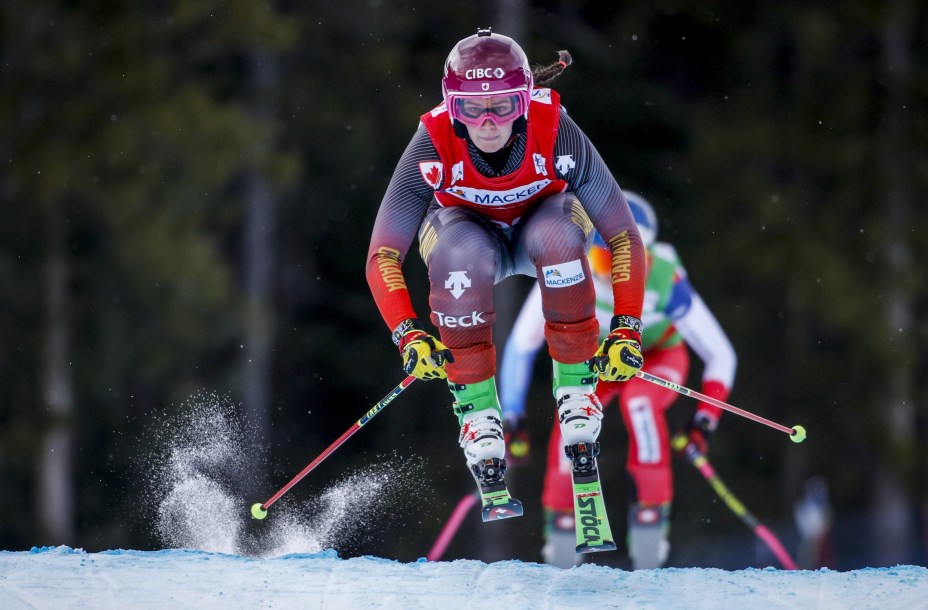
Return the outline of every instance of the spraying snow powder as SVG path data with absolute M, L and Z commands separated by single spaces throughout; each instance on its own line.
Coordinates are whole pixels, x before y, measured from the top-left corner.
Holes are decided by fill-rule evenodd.
M 299 505 L 288 497 L 274 505 L 271 517 L 250 534 L 247 527 L 253 525 L 247 509 L 253 501 L 243 497 L 242 483 L 248 479 L 255 459 L 255 446 L 231 403 L 214 395 L 200 394 L 188 399 L 176 421 L 159 422 L 154 465 L 151 503 L 157 507 L 156 533 L 166 546 L 232 554 L 268 557 L 300 553 L 314 553 L 352 542 L 366 535 L 367 520 L 388 508 L 392 511 L 402 507 L 413 495 L 409 488 L 418 475 L 412 472 L 419 460 L 404 460 L 401 466 L 396 456 L 364 469 L 363 473 L 350 473 L 315 495 L 312 501 Z

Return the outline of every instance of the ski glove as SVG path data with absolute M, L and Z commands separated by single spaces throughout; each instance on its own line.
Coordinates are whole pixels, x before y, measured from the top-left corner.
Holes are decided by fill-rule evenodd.
M 524 427 L 523 416 L 505 418 L 504 426 L 504 436 L 509 460 L 509 466 L 519 466 L 528 462 L 531 449 L 530 437 L 527 431 Z
M 718 417 L 702 409 L 698 409 L 691 421 L 686 428 L 686 435 L 689 441 L 696 445 L 700 452 L 705 456 L 708 451 L 708 444 L 711 437 L 718 425 Z
M 610 333 L 603 341 L 593 358 L 591 364 L 591 370 L 596 370 L 603 381 L 626 381 L 634 377 L 636 372 L 643 366 L 643 357 L 641 353 L 641 323 L 639 319 L 629 315 L 615 315 L 612 320 Z
M 437 339 L 425 332 L 424 327 L 420 321 L 410 318 L 401 323 L 393 332 L 393 340 L 400 350 L 403 360 L 403 368 L 407 375 L 411 375 L 419 379 L 444 379 L 448 377 L 444 367 L 445 362 L 454 362 L 451 351 Z
M 700 402 L 692 420 L 686 428 L 684 432 L 687 438 L 705 455 L 708 450 L 708 441 L 718 426 L 719 419 L 722 413 L 721 409 L 709 403 Z M 730 391 L 726 385 L 718 380 L 709 379 L 702 382 L 702 393 L 719 400 L 726 400 Z

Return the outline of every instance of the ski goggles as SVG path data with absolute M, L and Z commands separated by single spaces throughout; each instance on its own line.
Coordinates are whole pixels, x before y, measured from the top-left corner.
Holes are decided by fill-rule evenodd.
M 611 252 L 608 247 L 595 244 L 590 249 L 588 255 L 588 259 L 591 271 L 595 276 L 606 277 L 611 274 L 612 262 L 612 257 Z
M 479 127 L 488 119 L 498 126 L 505 125 L 524 115 L 526 110 L 525 92 L 485 96 L 450 96 L 450 106 L 449 111 L 452 118 L 468 126 Z

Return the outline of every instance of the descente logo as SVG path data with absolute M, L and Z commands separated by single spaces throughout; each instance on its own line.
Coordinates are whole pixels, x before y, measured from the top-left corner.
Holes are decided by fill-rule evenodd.
M 497 67 L 498 68 L 478 68 L 470 69 L 465 72 L 465 78 L 469 80 L 478 79 L 497 78 L 497 79 L 501 78 L 505 75 L 505 71 L 501 68 Z

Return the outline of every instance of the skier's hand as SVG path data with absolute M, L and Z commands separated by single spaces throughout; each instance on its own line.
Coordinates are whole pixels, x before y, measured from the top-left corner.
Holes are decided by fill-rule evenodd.
M 530 454 L 531 448 L 530 438 L 527 430 L 525 430 L 522 416 L 506 418 L 504 424 L 504 435 L 507 452 L 508 462 L 510 466 L 519 466 L 528 462 Z
M 403 361 L 403 368 L 407 375 L 411 375 L 419 379 L 444 379 L 448 377 L 444 367 L 446 362 L 454 362 L 451 351 L 437 339 L 426 332 L 421 322 L 414 319 L 407 319 L 397 327 L 393 334 L 393 338 L 402 355 Z
M 696 445 L 696 446 L 703 455 L 707 455 L 709 441 L 712 435 L 717 428 L 718 424 L 718 417 L 707 410 L 702 409 L 698 409 L 686 430 L 686 435 L 689 441 Z
M 599 373 L 599 377 L 605 381 L 626 381 L 634 377 L 636 372 L 643 366 L 643 357 L 641 353 L 641 323 L 639 319 L 632 316 L 618 315 L 613 317 L 611 326 L 612 330 L 602 343 L 592 359 L 591 368 Z

